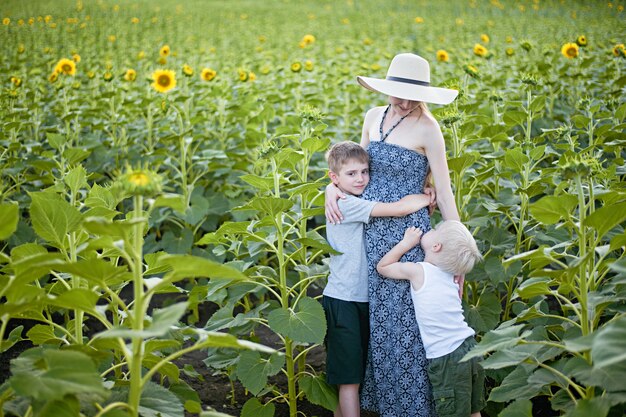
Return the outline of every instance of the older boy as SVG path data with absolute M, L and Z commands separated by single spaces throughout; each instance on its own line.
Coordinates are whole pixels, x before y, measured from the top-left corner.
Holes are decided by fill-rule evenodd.
M 475 344 L 473 329 L 469 327 L 464 318 L 462 306 L 454 276 L 469 273 L 476 262 L 482 259 L 481 255 L 471 234 L 463 224 L 457 221 L 449 220 L 441 223 L 434 229 L 424 234 L 418 229 L 414 227 L 407 229 L 403 239 L 378 262 L 377 269 L 380 274 L 388 278 L 409 280 L 411 284 L 411 292 L 417 321 L 428 361 L 428 374 L 433 390 L 438 417 L 480 417 L 480 411 L 484 405 L 484 372 L 476 358 L 465 362 L 459 362 Z M 420 242 L 426 256 L 423 262 L 399 262 L 400 257 Z
M 363 379 L 369 338 L 368 277 L 366 253 L 364 241 L 364 225 L 371 217 L 394 216 L 404 216 L 430 205 L 430 197 L 426 195 L 409 195 L 394 203 L 381 203 L 358 198 L 363 192 L 369 181 L 369 157 L 366 151 L 356 143 L 347 141 L 334 144 L 326 155 L 329 166 L 329 176 L 333 183 L 346 195 L 346 199 L 340 199 L 338 203 L 345 219 L 340 223 L 332 224 L 327 222 L 326 227 L 327 239 L 331 247 L 342 254 L 331 256 L 328 282 L 323 293 L 323 304 L 328 326 L 326 339 L 327 359 L 326 367 L 328 384 L 339 385 L 339 405 L 335 413 L 335 417 L 356 417 L 360 416 L 359 387 Z

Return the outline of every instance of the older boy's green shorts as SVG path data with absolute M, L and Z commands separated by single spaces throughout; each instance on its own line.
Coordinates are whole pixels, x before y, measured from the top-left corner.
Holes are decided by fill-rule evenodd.
M 481 411 L 485 404 L 484 397 L 484 371 L 478 358 L 474 358 L 468 361 L 459 362 L 476 343 L 473 337 L 468 337 L 454 352 L 441 357 L 428 360 L 428 374 L 433 390 L 433 394 L 437 413 L 439 417 L 451 417 L 466 416 Z
M 346 301 L 329 297 L 323 296 L 322 302 L 325 312 L 327 324 L 327 332 L 325 341 L 327 358 L 326 359 L 326 379 L 329 384 L 362 384 L 364 375 L 369 337 L 369 304 L 365 302 L 358 302 Z

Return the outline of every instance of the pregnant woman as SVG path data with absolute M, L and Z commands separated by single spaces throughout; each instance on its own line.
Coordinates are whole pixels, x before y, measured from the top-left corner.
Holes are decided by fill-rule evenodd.
M 428 110 L 426 103 L 448 104 L 456 98 L 458 91 L 430 86 L 430 71 L 428 62 L 418 55 L 406 53 L 394 56 L 385 79 L 357 77 L 358 82 L 365 88 L 388 96 L 388 105 L 370 109 L 364 119 L 361 144 L 370 154 L 370 182 L 362 197 L 369 200 L 392 203 L 409 194 L 423 194 L 429 170 L 433 177 L 437 204 L 444 220 L 460 220 L 452 192 L 443 135 L 437 122 Z M 361 397 L 362 408 L 378 412 L 381 417 L 426 417 L 435 416 L 431 391 L 426 372 L 427 363 L 412 304 L 409 284 L 405 281 L 386 279 L 377 273 L 376 266 L 382 256 L 401 240 L 407 227 L 416 226 L 425 232 L 431 229 L 428 209 L 426 208 L 406 217 L 372 218 L 365 228 L 369 276 L 368 285 L 370 328 L 368 361 Z M 327 189 L 326 215 L 331 223 L 341 221 L 341 215 L 336 204 L 342 193 L 331 184 Z M 418 245 L 402 259 L 413 262 L 422 261 L 425 255 Z

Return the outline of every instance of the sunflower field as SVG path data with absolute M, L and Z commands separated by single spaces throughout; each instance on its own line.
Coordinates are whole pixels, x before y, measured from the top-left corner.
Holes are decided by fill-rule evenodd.
M 265 0 L 56 0 L 2 0 L 0 12 L 0 416 L 56 417 L 201 416 L 330 416 L 337 403 L 337 392 L 325 382 L 320 354 L 325 334 L 324 314 L 318 299 L 324 286 L 332 250 L 324 238 L 323 188 L 327 182 L 324 153 L 332 142 L 359 139 L 364 111 L 386 99 L 357 85 L 355 75 L 384 77 L 391 58 L 401 52 L 415 52 L 430 61 L 432 84 L 460 90 L 459 98 L 450 106 L 430 106 L 446 137 L 451 177 L 460 214 L 478 241 L 485 260 L 467 276 L 463 301 L 468 322 L 477 331 L 478 345 L 469 355 L 484 357 L 488 388 L 487 416 L 622 416 L 626 405 L 626 150 L 626 14 L 623 1 L 505 0 Z M 231 393 L 199 395 L 203 375 L 222 375 Z

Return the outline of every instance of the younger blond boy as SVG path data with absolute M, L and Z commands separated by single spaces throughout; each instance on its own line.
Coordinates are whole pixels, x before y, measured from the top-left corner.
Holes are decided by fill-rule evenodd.
M 484 406 L 484 372 L 477 358 L 464 362 L 459 362 L 475 344 L 473 329 L 469 327 L 464 318 L 462 306 L 454 276 L 467 274 L 482 257 L 471 234 L 463 224 L 457 221 L 449 220 L 441 223 L 434 229 L 426 233 L 414 227 L 407 229 L 403 239 L 386 254 L 378 263 L 377 270 L 383 277 L 409 280 L 416 318 L 428 360 L 428 374 L 432 386 L 436 409 L 439 417 L 480 417 L 480 411 Z M 424 262 L 399 262 L 400 258 L 417 244 L 421 244 L 425 254 Z

